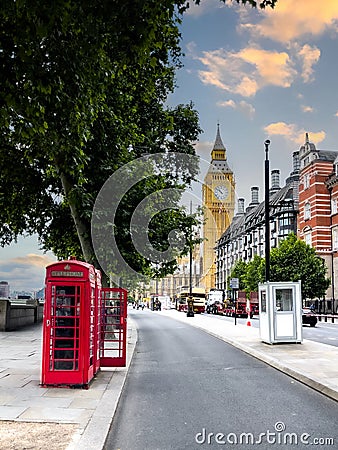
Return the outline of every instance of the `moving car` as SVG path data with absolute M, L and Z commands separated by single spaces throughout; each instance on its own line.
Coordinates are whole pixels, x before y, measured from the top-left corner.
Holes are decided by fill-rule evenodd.
M 317 323 L 317 318 L 315 314 L 308 308 L 303 308 L 302 319 L 302 324 L 304 325 L 306 324 L 312 326 L 310 327 L 314 327 Z

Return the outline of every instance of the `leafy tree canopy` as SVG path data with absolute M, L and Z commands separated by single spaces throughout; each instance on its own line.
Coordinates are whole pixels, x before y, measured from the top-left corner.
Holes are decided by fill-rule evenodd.
M 264 278 L 265 260 L 256 254 L 253 259 L 247 264 L 247 268 L 245 276 L 245 281 L 246 287 L 245 289 L 247 293 L 258 291 L 258 284 L 264 282 Z
M 173 91 L 175 84 L 175 71 L 181 64 L 180 32 L 178 26 L 189 3 L 181 0 L 124 0 L 88 0 L 43 2 L 35 0 L 20 0 L 11 2 L 2 2 L 0 9 L 0 61 L 1 65 L 0 92 L 0 156 L 2 163 L 0 178 L 0 206 L 2 213 L 2 222 L 0 226 L 0 245 L 7 245 L 24 233 L 30 234 L 37 233 L 45 250 L 50 249 L 59 257 L 67 257 L 71 253 L 99 266 L 92 247 L 90 222 L 95 199 L 104 182 L 118 168 L 145 153 L 154 153 L 167 151 L 194 154 L 192 143 L 197 140 L 200 130 L 197 113 L 192 104 L 168 108 L 165 104 L 168 94 Z M 132 259 L 140 271 L 149 272 L 152 263 L 144 258 L 131 257 L 137 253 L 131 244 L 126 223 L 145 186 L 140 185 L 121 205 L 114 232 L 119 238 L 123 252 Z M 177 177 L 160 177 L 149 185 L 171 187 L 189 183 L 197 172 L 195 167 L 181 169 Z M 173 217 L 169 213 L 156 223 L 160 231 L 152 233 L 158 247 Z M 174 219 L 181 222 L 187 231 L 191 225 L 183 213 L 179 218 L 175 212 Z M 259 7 L 273 6 L 277 2 L 265 0 L 259 3 Z M 258 6 L 256 1 L 235 0 L 240 3 Z
M 228 285 L 230 285 L 230 280 L 233 278 L 238 278 L 239 282 L 239 290 L 245 290 L 246 288 L 246 279 L 247 263 L 246 263 L 242 260 L 237 260 L 231 271 L 230 275 L 228 279 Z
M 282 240 L 277 248 L 271 249 L 270 256 L 270 281 L 274 282 L 287 281 L 297 281 L 301 280 L 302 298 L 307 299 L 319 298 L 323 297 L 330 283 L 330 279 L 326 277 L 327 270 L 324 260 L 316 255 L 315 250 L 297 237 L 294 233 L 290 233 L 286 239 Z M 240 289 L 244 289 L 248 293 L 258 290 L 258 284 L 265 282 L 265 259 L 256 254 L 252 261 L 246 263 L 240 260 L 235 265 L 231 273 L 231 277 L 235 276 L 240 279 Z
M 271 250 L 270 259 L 270 274 L 271 281 L 296 281 L 301 280 L 302 295 L 303 299 L 310 299 L 323 297 L 329 285 L 330 281 L 326 276 L 327 270 L 324 260 L 316 255 L 315 250 L 297 237 L 294 233 L 290 233 L 288 237 L 280 243 L 279 247 Z

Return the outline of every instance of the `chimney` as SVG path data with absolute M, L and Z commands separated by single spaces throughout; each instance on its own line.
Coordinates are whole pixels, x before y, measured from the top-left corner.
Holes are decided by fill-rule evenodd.
M 251 187 L 251 204 L 257 204 L 259 203 L 258 196 L 259 191 L 259 187 Z
M 245 199 L 243 198 L 239 198 L 238 201 L 238 213 L 239 215 L 243 215 L 244 213 L 244 207 Z
M 295 151 L 294 153 L 293 151 L 293 173 L 299 173 L 300 168 L 300 164 L 299 151 Z
M 276 191 L 280 189 L 280 170 L 278 169 L 276 169 L 271 171 L 271 190 L 276 190 Z

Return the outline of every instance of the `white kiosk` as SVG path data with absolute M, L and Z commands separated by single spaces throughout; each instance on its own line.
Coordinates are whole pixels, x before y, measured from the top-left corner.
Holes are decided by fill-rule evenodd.
M 260 337 L 262 341 L 269 344 L 282 343 L 301 343 L 303 339 L 302 332 L 302 310 L 301 287 L 301 281 L 296 282 L 268 282 L 263 284 L 259 284 L 259 306 L 260 328 Z

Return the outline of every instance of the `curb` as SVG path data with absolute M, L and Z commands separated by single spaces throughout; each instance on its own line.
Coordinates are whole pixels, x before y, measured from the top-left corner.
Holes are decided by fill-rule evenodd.
M 294 370 L 278 361 L 254 349 L 246 347 L 246 346 L 236 341 L 222 337 L 218 335 L 213 335 L 248 354 L 264 362 L 274 368 L 288 375 L 294 379 L 306 385 L 330 398 L 333 400 L 338 401 L 338 392 L 332 388 L 324 384 L 320 381 L 310 377 L 302 372 Z M 203 330 L 211 334 L 207 330 Z

